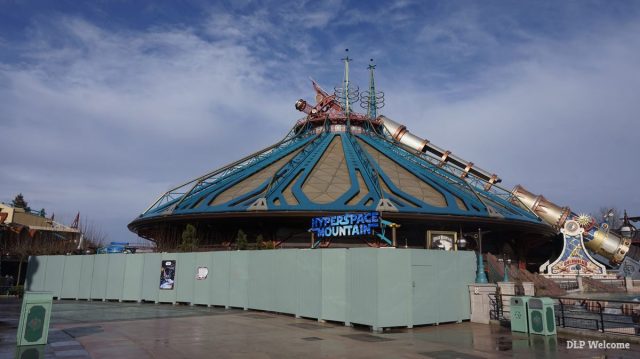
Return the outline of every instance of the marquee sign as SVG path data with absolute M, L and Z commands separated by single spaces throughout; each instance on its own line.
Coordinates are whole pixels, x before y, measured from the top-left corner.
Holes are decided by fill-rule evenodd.
M 583 235 L 583 230 L 573 221 L 568 221 L 562 230 L 564 241 L 562 253 L 558 259 L 549 266 L 549 273 L 556 275 L 598 275 L 606 274 L 606 270 L 604 266 L 593 259 L 584 248 Z
M 318 238 L 329 237 L 356 236 L 373 235 L 373 228 L 380 228 L 380 216 L 379 212 L 368 212 L 364 213 L 348 213 L 341 215 L 317 217 L 312 218 L 312 225 L 310 230 L 315 233 Z

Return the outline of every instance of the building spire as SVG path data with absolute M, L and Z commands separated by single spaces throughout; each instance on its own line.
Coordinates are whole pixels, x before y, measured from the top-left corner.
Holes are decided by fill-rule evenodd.
M 373 59 L 370 59 L 370 62 L 367 68 L 370 72 L 370 78 L 369 89 L 362 94 L 360 103 L 361 107 L 367 111 L 367 117 L 373 120 L 377 118 L 377 111 L 384 106 L 384 92 L 377 92 L 375 86 L 375 76 L 374 74 L 376 66 Z
M 368 102 L 367 115 L 369 118 L 374 119 L 377 117 L 377 107 L 376 98 L 375 93 L 376 95 L 375 87 L 374 70 L 376 66 L 373 62 L 373 59 L 370 59 L 370 63 L 367 68 L 370 70 L 370 79 L 369 94 L 371 94 L 370 98 Z
M 350 95 L 349 88 L 349 63 L 352 59 L 349 58 L 348 54 L 349 48 L 345 49 L 346 55 L 342 60 L 344 61 L 344 71 L 343 90 L 345 95 L 344 98 L 344 110 L 347 120 L 347 124 L 350 125 L 349 117 L 351 110 L 350 98 L 349 93 Z

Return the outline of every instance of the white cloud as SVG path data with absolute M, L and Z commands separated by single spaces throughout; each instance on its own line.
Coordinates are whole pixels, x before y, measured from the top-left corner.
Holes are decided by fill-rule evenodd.
M 486 169 L 501 174 L 508 189 L 518 183 L 563 205 L 568 205 L 577 211 L 595 211 L 601 206 L 617 206 L 635 211 L 640 210 L 637 179 L 640 175 L 637 158 L 640 105 L 636 99 L 640 89 L 640 75 L 636 69 L 640 55 L 640 41 L 634 35 L 640 28 L 632 24 L 607 33 L 583 35 L 567 42 L 535 41 L 518 50 L 529 55 L 524 59 L 493 67 L 475 80 L 471 87 L 457 93 L 409 90 L 393 87 L 389 92 L 387 113 L 395 113 L 414 133 L 423 136 Z M 397 102 L 400 92 L 402 100 Z
M 125 224 L 149 202 L 172 183 L 180 182 L 267 145 L 282 137 L 297 115 L 292 106 L 295 96 L 285 95 L 264 80 L 265 68 L 243 44 L 227 41 L 212 42 L 199 37 L 190 29 L 154 30 L 139 32 L 110 32 L 77 18 L 63 17 L 37 28 L 22 54 L 24 61 L 0 66 L 0 131 L 3 135 L 3 147 L 11 149 L 11 155 L 6 157 L 3 169 L 9 177 L 2 190 L 10 196 L 21 191 L 33 202 L 47 203 L 58 208 L 84 208 L 94 218 L 107 218 L 117 212 L 120 222 L 115 230 L 108 230 L 118 236 L 127 236 Z M 255 130 L 247 132 L 248 124 Z
M 279 8 L 267 6 L 237 14 L 218 8 L 211 9 L 204 22 L 136 30 L 110 30 L 78 17 L 53 17 L 30 28 L 28 41 L 17 45 L 0 40 L 16 59 L 0 64 L 0 133 L 6 153 L 0 173 L 3 201 L 22 191 L 32 204 L 72 219 L 77 209 L 104 225 L 114 241 L 132 237 L 124 226 L 159 194 L 171 186 L 270 145 L 283 136 L 299 116 L 292 105 L 297 98 L 312 98 L 307 76 L 312 76 L 328 89 L 341 81 L 342 73 L 338 60 L 346 47 L 352 48 L 354 81 L 367 85 L 367 73 L 363 70 L 370 55 L 379 60 L 378 85 L 387 93 L 384 113 L 434 143 L 501 175 L 509 186 L 518 183 L 555 201 L 586 212 L 611 203 L 638 213 L 640 202 L 635 182 L 640 175 L 636 157 L 640 84 L 637 66 L 640 61 L 639 27 L 631 22 L 608 27 L 606 31 L 586 31 L 562 40 L 531 32 L 507 21 L 501 29 L 511 29 L 522 42 L 505 41 L 483 23 L 484 18 L 470 8 L 422 18 L 412 2 L 382 9 L 345 9 L 340 2 L 320 4 L 309 2 Z M 363 28 L 344 34 L 344 28 L 360 24 Z

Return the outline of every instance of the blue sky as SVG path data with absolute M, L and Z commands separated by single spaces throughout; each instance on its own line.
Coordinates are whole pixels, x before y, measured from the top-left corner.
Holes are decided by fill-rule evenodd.
M 342 76 L 341 58 L 349 47 L 353 78 L 362 88 L 367 85 L 366 65 L 372 56 L 376 62 L 378 87 L 385 92 L 386 107 L 380 112 L 406 125 L 413 132 L 501 176 L 507 189 L 518 183 L 578 212 L 593 212 L 604 206 L 615 206 L 640 215 L 638 147 L 640 75 L 640 1 L 419 1 L 363 2 L 141 1 L 45 2 L 0 0 L 0 135 L 3 151 L 0 174 L 0 201 L 8 202 L 21 191 L 33 208 L 43 208 L 69 223 L 77 211 L 108 233 L 110 240 L 136 240 L 125 225 L 168 188 L 274 143 L 286 133 L 300 115 L 292 106 L 298 98 L 313 99 L 308 77 L 312 76 L 328 89 L 338 84 Z

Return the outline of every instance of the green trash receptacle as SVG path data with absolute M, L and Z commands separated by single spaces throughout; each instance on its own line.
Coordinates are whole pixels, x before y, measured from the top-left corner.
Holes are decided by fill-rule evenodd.
M 510 298 L 510 314 L 511 328 L 512 332 L 520 332 L 527 333 L 529 332 L 528 325 L 528 321 L 527 304 L 531 297 L 529 296 L 515 296 Z
M 554 304 L 554 300 L 547 297 L 543 297 L 541 298 L 531 298 L 528 302 L 528 310 L 529 332 L 533 334 L 544 335 L 556 335 L 556 328 Z
M 17 346 L 46 344 L 47 342 L 53 296 L 53 292 L 25 292 L 22 305 L 17 335 Z

